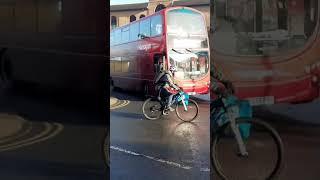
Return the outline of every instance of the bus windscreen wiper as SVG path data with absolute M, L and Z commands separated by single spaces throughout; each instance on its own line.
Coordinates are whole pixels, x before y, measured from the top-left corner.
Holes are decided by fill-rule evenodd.
M 188 48 L 184 49 L 189 52 L 193 52 L 189 49 Z
M 183 53 L 172 48 L 173 51 L 180 54 L 184 54 Z

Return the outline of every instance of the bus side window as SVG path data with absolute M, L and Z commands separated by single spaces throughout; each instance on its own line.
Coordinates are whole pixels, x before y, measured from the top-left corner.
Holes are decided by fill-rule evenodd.
M 146 20 L 142 20 L 140 23 L 140 34 L 144 34 L 142 35 L 149 37 L 150 35 L 150 19 L 144 19 Z
M 162 17 L 159 15 L 152 17 L 151 22 L 151 36 L 155 36 L 163 34 L 162 33 Z
M 119 30 L 116 30 L 114 34 L 115 34 L 114 39 L 114 44 L 117 45 L 121 43 L 121 29 L 117 29 Z
M 114 32 L 110 33 L 110 44 L 111 46 L 114 45 Z
M 126 27 L 122 29 L 121 38 L 121 43 L 125 43 L 129 42 L 129 35 L 130 31 L 129 33 L 129 27 Z
M 139 28 L 139 23 L 135 23 L 131 25 L 130 26 L 130 41 L 134 41 L 138 40 Z

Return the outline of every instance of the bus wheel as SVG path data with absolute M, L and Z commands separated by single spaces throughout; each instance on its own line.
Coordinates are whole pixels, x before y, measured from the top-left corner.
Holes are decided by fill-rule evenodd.
M 4 53 L 0 60 L 0 88 L 6 88 L 10 86 L 12 78 L 12 68 L 11 63 L 9 57 L 5 54 Z
M 112 79 L 110 82 L 110 93 L 112 93 L 114 89 L 114 85 Z
M 147 98 L 149 97 L 149 87 L 147 83 L 145 83 L 144 88 L 144 97 Z

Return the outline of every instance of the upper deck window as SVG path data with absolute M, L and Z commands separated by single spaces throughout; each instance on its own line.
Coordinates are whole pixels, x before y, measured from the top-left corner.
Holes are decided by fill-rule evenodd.
M 139 29 L 139 23 L 134 23 L 130 25 L 130 41 L 134 41 L 138 39 Z
M 155 36 L 163 34 L 162 33 L 162 16 L 158 15 L 153 17 L 152 16 L 151 23 L 151 36 Z
M 125 43 L 129 42 L 129 38 L 130 34 L 129 27 L 126 27 L 122 29 L 122 33 L 120 34 L 122 34 L 122 38 L 121 43 Z
M 115 43 L 113 44 L 119 44 L 121 41 L 121 29 L 117 29 L 114 33 L 114 41 Z
M 206 35 L 206 28 L 205 21 L 203 17 L 200 13 L 187 9 L 176 9 L 168 11 L 167 18 L 167 28 L 168 34 L 175 34 L 180 36 L 201 35 Z
M 150 18 L 143 20 L 140 22 L 140 34 L 142 34 L 146 36 L 150 36 Z

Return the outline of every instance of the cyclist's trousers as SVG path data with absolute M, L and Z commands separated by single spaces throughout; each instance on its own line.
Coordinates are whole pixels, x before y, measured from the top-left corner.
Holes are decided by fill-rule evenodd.
M 166 89 L 165 88 L 161 88 L 160 91 L 160 97 L 163 97 L 168 99 L 167 106 L 168 108 L 172 103 L 172 101 L 174 94 L 173 94 Z

